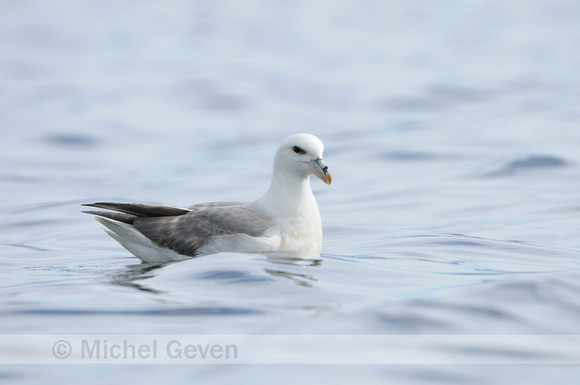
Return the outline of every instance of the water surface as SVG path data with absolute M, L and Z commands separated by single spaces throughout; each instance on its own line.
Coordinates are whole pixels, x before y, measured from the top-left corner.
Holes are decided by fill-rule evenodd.
M 334 3 L 182 2 L 105 4 L 20 1 L 1 5 L 0 190 L 1 334 L 79 334 L 434 335 L 580 335 L 580 107 L 579 4 L 573 1 L 439 3 L 426 5 L 384 2 Z M 254 200 L 268 187 L 274 150 L 282 139 L 296 132 L 313 132 L 326 143 L 325 159 L 335 179 L 331 187 L 312 180 L 322 216 L 325 236 L 321 259 L 296 263 L 265 256 L 228 253 L 159 266 L 145 266 L 110 239 L 90 217 L 81 213 L 80 203 L 109 200 L 187 205 L 205 201 Z M 576 365 L 518 365 L 258 366 L 115 366 L 2 366 L 0 376 L 18 384 L 108 381 L 150 383 L 296 383 L 541 383 L 576 384 L 579 372 Z M 542 351 L 495 351 L 472 345 L 464 354 L 475 359 L 548 354 Z

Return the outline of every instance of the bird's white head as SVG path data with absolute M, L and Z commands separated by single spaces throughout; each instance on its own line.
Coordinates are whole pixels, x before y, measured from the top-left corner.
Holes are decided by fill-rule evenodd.
M 274 162 L 274 168 L 275 172 L 283 171 L 283 172 L 303 178 L 306 178 L 312 174 L 319 178 L 327 184 L 332 183 L 332 177 L 322 159 L 323 156 L 324 146 L 321 140 L 315 136 L 311 134 L 302 133 L 293 135 L 287 138 L 282 142 L 277 151 Z

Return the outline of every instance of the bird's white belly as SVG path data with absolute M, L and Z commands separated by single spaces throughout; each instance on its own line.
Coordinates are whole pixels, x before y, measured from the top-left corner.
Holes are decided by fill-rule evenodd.
M 291 250 L 296 251 L 305 256 L 318 256 L 320 253 L 322 245 L 322 230 L 320 220 L 314 220 L 308 221 L 303 218 L 295 218 L 295 219 L 287 222 L 282 228 L 280 250 Z

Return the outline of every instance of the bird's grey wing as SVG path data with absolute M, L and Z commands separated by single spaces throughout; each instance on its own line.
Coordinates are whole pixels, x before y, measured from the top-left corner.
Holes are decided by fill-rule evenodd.
M 278 225 L 259 210 L 246 204 L 236 203 L 213 203 L 197 205 L 190 207 L 190 212 L 179 216 L 171 217 L 157 217 L 151 218 L 137 217 L 133 224 L 136 229 L 158 245 L 169 248 L 180 254 L 191 256 L 195 256 L 200 248 L 219 237 L 224 235 L 243 234 L 253 237 L 261 237 L 268 229 Z

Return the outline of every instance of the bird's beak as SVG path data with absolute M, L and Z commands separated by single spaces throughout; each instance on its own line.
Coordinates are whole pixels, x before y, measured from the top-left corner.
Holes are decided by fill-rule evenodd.
M 332 181 L 332 177 L 330 173 L 328 172 L 328 168 L 322 160 L 323 159 L 317 158 L 319 159 L 313 159 L 310 163 L 310 164 L 313 174 L 327 184 L 330 185 Z

